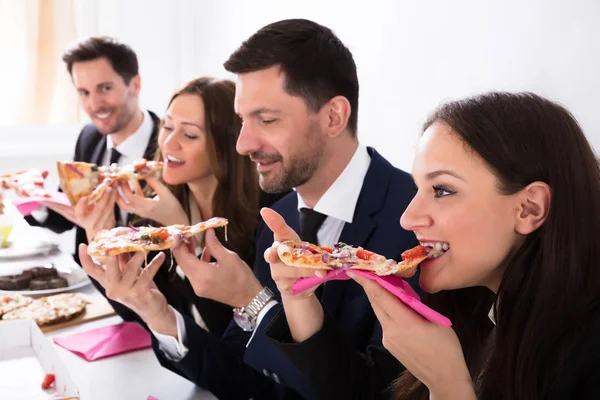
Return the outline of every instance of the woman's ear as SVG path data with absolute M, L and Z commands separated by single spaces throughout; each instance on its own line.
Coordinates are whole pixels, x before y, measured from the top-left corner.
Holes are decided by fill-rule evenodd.
M 519 233 L 525 235 L 532 233 L 536 230 L 546 221 L 551 205 L 551 188 L 545 182 L 533 182 L 521 190 L 518 197 L 520 201 L 520 205 L 516 208 L 517 216 L 517 221 L 514 229 Z

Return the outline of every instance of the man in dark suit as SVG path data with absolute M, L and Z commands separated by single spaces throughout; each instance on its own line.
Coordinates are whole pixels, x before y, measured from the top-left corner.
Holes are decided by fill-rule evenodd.
M 323 245 L 331 245 L 339 241 L 368 248 L 391 258 L 399 259 L 401 252 L 415 243 L 414 235 L 401 229 L 398 222 L 402 212 L 412 199 L 413 182 L 408 174 L 395 168 L 373 149 L 360 145 L 357 136 L 358 84 L 355 64 L 351 53 L 329 29 L 308 20 L 285 20 L 264 27 L 242 44 L 224 65 L 228 71 L 238 74 L 235 107 L 244 123 L 237 144 L 238 152 L 249 155 L 256 163 L 262 189 L 270 193 L 296 189 L 273 205 L 291 227 L 299 232 L 304 239 Z M 315 398 L 297 369 L 277 349 L 264 334 L 264 329 L 281 309 L 281 298 L 262 254 L 273 244 L 273 233 L 261 223 L 258 230 L 256 258 L 253 272 L 238 256 L 221 245 L 212 231 L 207 231 L 205 236 L 206 248 L 200 261 L 185 245 L 174 248 L 173 253 L 198 295 L 234 306 L 234 320 L 222 337 L 203 330 L 191 319 L 147 295 L 149 276 L 139 278 L 127 295 L 133 306 L 145 308 L 144 319 L 153 333 L 153 347 L 162 365 L 189 379 L 223 399 L 274 398 Z M 353 281 L 327 282 L 319 297 L 349 341 L 361 352 L 371 343 L 381 344 L 381 330 L 363 290 Z M 87 271 L 95 269 L 88 256 L 83 259 Z
M 78 93 L 83 108 L 92 121 L 82 128 L 75 147 L 74 161 L 81 161 L 104 165 L 115 163 L 122 165 L 131 164 L 133 160 L 143 157 L 149 159 L 153 158 L 157 145 L 157 137 L 160 120 L 154 113 L 140 108 L 138 97 L 141 85 L 136 54 L 129 46 L 110 37 L 91 37 L 76 43 L 65 50 L 63 58 Z M 45 227 L 59 234 L 76 227 L 76 248 L 81 243 L 87 243 L 86 231 L 95 231 L 97 227 L 91 226 L 94 207 L 85 207 L 81 204 L 74 208 L 50 203 L 46 203 L 43 212 L 26 218 L 31 225 Z M 99 207 L 95 212 L 107 212 L 105 220 L 108 226 L 127 225 L 131 216 L 120 210 L 113 202 L 106 207 Z M 118 303 L 112 304 L 122 316 L 126 317 L 130 311 Z M 103 293 L 103 288 L 92 280 L 96 287 Z M 79 257 L 75 253 L 74 258 L 79 264 Z M 76 210 L 84 211 L 77 214 Z

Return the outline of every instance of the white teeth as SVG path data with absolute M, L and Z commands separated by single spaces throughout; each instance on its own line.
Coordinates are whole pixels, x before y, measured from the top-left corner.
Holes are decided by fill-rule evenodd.
M 104 113 L 100 114 L 100 113 L 95 114 L 97 118 L 101 119 L 105 119 L 109 117 L 111 114 L 111 112 L 106 112 L 108 113 Z
M 425 247 L 430 249 L 429 254 L 429 258 L 437 258 L 445 253 L 450 247 L 448 243 L 438 242 L 433 243 L 429 242 L 422 242 L 421 245 Z
M 184 161 L 170 155 L 167 155 L 167 159 L 172 162 L 180 163 L 184 162 Z

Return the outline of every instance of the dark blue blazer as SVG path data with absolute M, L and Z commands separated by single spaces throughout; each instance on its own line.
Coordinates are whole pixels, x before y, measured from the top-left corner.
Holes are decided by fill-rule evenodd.
M 161 364 L 210 391 L 220 399 L 252 399 L 315 398 L 311 389 L 297 368 L 276 347 L 263 331 L 275 317 L 282 307 L 279 303 L 266 314 L 251 341 L 246 348 L 250 334 L 242 331 L 233 321 L 222 338 L 205 331 L 185 316 L 189 353 L 179 362 L 172 362 L 162 355 L 153 337 L 153 347 Z M 369 148 L 371 162 L 360 193 L 352 223 L 344 225 L 340 241 L 356 246 L 360 246 L 398 261 L 402 252 L 416 244 L 415 235 L 400 228 L 399 219 L 414 195 L 414 183 L 408 174 L 394 167 L 373 149 Z M 381 329 L 363 289 L 353 281 L 329 281 L 322 290 L 321 302 L 345 336 L 359 351 L 364 352 L 369 344 L 381 345 Z M 254 267 L 255 274 L 264 286 L 268 286 L 280 301 L 276 285 L 271 277 L 270 268 L 263 258 L 263 252 L 273 244 L 273 234 L 262 222 L 257 231 L 257 255 Z M 299 217 L 296 193 L 291 193 L 273 205 L 273 209 L 280 213 L 295 231 L 299 232 Z M 416 276 L 411 283 L 413 287 L 419 288 Z

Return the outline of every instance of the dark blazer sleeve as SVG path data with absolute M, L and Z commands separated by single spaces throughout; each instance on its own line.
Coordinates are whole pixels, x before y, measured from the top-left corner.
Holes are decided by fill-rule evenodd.
M 162 366 L 180 375 L 212 393 L 219 399 L 301 399 L 297 393 L 255 370 L 244 362 L 245 347 L 250 337 L 250 333 L 242 330 L 232 321 L 228 329 L 222 337 L 217 336 L 202 329 L 190 317 L 184 316 L 187 341 L 188 352 L 182 360 L 174 362 L 166 358 L 160 349 L 156 338 L 152 336 L 152 346 L 157 358 Z
M 301 370 L 318 399 L 388 399 L 392 398 L 391 394 L 388 389 L 391 382 L 400 375 L 403 369 L 402 365 L 386 350 L 381 345 L 381 327 L 377 325 L 365 354 L 357 352 L 354 347 L 337 327 L 331 315 L 326 311 L 324 322 L 321 330 L 302 343 L 297 343 L 292 339 L 285 315 L 282 310 L 266 329 L 265 333 L 278 348 L 283 353 Z

